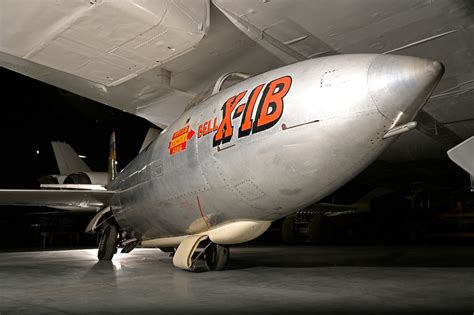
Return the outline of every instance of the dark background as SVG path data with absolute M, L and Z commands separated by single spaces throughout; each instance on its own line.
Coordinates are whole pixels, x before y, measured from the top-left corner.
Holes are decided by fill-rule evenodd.
M 50 141 L 64 141 L 70 144 L 78 153 L 87 157 L 85 161 L 93 171 L 106 171 L 109 146 L 109 140 L 111 132 L 116 131 L 118 167 L 122 168 L 137 155 L 150 124 L 145 120 L 138 117 L 73 94 L 6 69 L 0 67 L 0 76 L 2 84 L 2 107 L 0 119 L 1 141 L 1 157 L 0 188 L 30 188 L 34 187 L 36 179 L 42 175 L 59 173 L 57 167 Z
M 145 120 L 138 117 L 73 94 L 6 69 L 0 67 L 1 88 L 2 92 L 0 122 L 1 141 L 0 168 L 0 189 L 26 189 L 39 188 L 37 180 L 40 176 L 59 173 L 50 141 L 63 141 L 69 143 L 78 154 L 86 156 L 84 160 L 93 171 L 107 171 L 107 166 L 110 134 L 116 130 L 117 157 L 119 170 L 128 164 L 138 153 L 150 124 Z M 40 232 L 49 231 L 56 233 L 52 245 L 59 246 L 84 245 L 95 246 L 95 236 L 75 233 L 82 232 L 90 218 L 90 214 L 47 214 L 53 210 L 48 208 L 0 206 L 0 249 L 31 248 L 43 247 L 44 236 Z

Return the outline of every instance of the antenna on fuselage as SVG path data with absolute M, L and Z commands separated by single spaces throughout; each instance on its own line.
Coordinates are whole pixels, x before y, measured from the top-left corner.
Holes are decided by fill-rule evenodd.
M 108 182 L 109 184 L 116 178 L 117 174 L 117 166 L 116 153 L 115 132 L 112 132 L 110 139 L 109 153 L 108 164 Z

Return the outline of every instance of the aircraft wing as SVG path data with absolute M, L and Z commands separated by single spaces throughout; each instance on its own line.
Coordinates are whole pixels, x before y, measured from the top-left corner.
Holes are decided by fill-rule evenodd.
M 354 205 L 343 205 L 327 203 L 317 203 L 309 207 L 311 209 L 310 210 L 322 212 L 339 212 L 354 211 L 358 209 L 358 206 Z
M 163 129 L 178 117 L 195 95 L 225 72 L 238 71 L 257 73 L 283 65 L 268 52 L 242 33 L 207 0 L 167 0 L 141 1 L 129 0 L 113 1 L 105 0 L 83 1 L 75 0 L 59 2 L 55 0 L 27 1 L 6 0 L 0 2 L 0 66 L 23 74 L 74 93 L 133 114 L 143 117 Z M 210 18 L 212 14 L 212 29 L 210 29 Z
M 55 208 L 66 210 L 81 211 L 96 211 L 109 205 L 110 201 L 114 194 L 114 191 L 76 190 L 45 190 L 0 190 L 0 205 L 27 206 L 39 206 Z
M 411 55 L 442 61 L 447 70 L 437 88 L 417 118 L 418 128 L 401 136 L 387 152 L 387 159 L 398 161 L 443 156 L 447 150 L 474 134 L 474 113 L 471 93 L 474 88 L 474 66 L 472 54 L 474 38 L 472 22 L 474 16 L 473 3 L 464 0 L 442 1 L 404 0 L 387 2 L 376 0 L 344 1 L 282 0 L 263 1 L 247 0 L 236 1 L 230 0 L 127 0 L 117 1 L 103 0 L 85 1 L 75 0 L 59 2 L 55 0 L 31 1 L 2 0 L 0 4 L 0 65 L 12 70 L 94 100 L 145 118 L 161 128 L 170 124 L 181 114 L 193 97 L 224 73 L 235 71 L 256 74 L 298 61 L 333 54 L 364 53 L 390 53 Z

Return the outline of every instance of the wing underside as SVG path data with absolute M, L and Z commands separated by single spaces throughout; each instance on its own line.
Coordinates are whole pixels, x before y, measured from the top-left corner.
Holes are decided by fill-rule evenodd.
M 423 110 L 417 115 L 418 128 L 401 136 L 381 158 L 397 162 L 407 160 L 444 157 L 446 151 L 474 133 L 474 114 L 472 103 L 474 65 L 472 58 L 474 32 L 471 27 L 474 14 L 469 1 L 437 1 L 409 0 L 393 1 L 388 5 L 382 1 L 371 0 L 351 1 L 320 1 L 188 0 L 58 1 L 54 0 L 30 1 L 2 0 L 0 6 L 0 59 L 1 66 L 94 100 L 145 118 L 160 128 L 165 128 L 181 115 L 194 96 L 224 73 L 236 71 L 252 74 L 257 74 L 294 62 L 332 54 L 367 53 L 393 53 L 416 56 L 441 61 L 448 70 Z

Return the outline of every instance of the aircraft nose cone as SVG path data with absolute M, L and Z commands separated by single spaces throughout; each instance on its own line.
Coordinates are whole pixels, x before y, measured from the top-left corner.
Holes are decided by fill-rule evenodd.
M 390 55 L 382 55 L 373 60 L 369 68 L 368 77 L 368 83 L 369 91 L 376 106 L 380 113 L 393 122 L 392 126 L 399 125 L 407 122 L 411 120 L 426 102 L 429 97 L 444 73 L 444 67 L 440 62 L 414 57 Z

